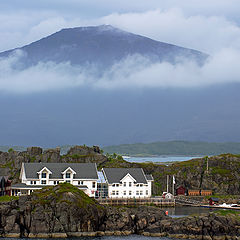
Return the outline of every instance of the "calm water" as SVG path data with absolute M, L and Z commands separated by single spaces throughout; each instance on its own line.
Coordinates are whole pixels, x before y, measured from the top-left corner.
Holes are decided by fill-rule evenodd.
M 174 208 L 163 208 L 164 211 L 168 211 L 168 215 L 172 217 L 182 217 L 194 214 L 200 214 L 207 213 L 219 210 L 217 209 L 206 208 L 200 207 L 183 207 L 185 206 L 179 207 L 178 206 Z
M 130 162 L 166 162 L 164 163 L 168 162 L 185 161 L 195 158 L 199 158 L 202 156 L 158 156 L 156 157 L 135 157 L 125 158 L 124 156 L 124 159 Z

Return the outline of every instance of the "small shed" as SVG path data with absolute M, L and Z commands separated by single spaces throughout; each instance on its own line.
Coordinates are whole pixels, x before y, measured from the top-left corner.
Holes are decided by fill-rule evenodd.
M 214 197 L 210 197 L 212 198 L 209 198 L 209 205 L 212 205 L 210 206 L 215 205 L 219 203 L 219 199 Z
M 191 196 L 200 196 L 200 190 L 188 190 L 188 195 Z
M 211 196 L 212 194 L 212 190 L 201 190 L 201 196 Z
M 7 176 L 0 176 L 0 196 L 9 195 L 10 197 L 11 193 L 11 182 L 8 178 Z
M 167 193 L 165 196 L 165 199 L 174 199 L 174 197 L 171 193 Z
M 186 192 L 186 188 L 182 186 L 180 186 L 176 188 L 176 195 L 185 195 Z

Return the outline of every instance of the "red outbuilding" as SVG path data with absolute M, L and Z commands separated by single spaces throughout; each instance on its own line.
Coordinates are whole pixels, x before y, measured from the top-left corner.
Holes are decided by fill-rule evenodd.
M 185 195 L 186 191 L 186 188 L 182 187 L 184 186 L 179 186 L 176 190 L 176 195 Z

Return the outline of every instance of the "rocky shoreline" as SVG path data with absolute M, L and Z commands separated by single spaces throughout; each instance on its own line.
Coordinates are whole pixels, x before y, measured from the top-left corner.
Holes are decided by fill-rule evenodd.
M 0 237 L 15 237 L 38 238 L 57 238 L 91 236 L 125 235 L 136 234 L 147 236 L 202 239 L 211 240 L 231 239 L 240 240 L 240 216 L 232 214 L 225 216 L 213 213 L 195 216 L 190 216 L 182 218 L 172 218 L 168 216 L 159 208 L 147 206 L 142 206 L 134 208 L 120 207 L 107 207 L 99 205 L 95 200 L 90 198 L 81 191 L 69 184 L 60 184 L 60 185 L 46 188 L 36 192 L 30 196 L 23 196 L 16 200 L 0 204 Z

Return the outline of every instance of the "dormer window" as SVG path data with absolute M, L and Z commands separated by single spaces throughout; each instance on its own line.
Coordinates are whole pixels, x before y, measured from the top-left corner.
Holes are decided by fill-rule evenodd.
M 41 177 L 42 178 L 46 178 L 46 172 L 42 172 Z
M 70 178 L 71 176 L 71 175 L 68 171 L 66 174 L 66 178 Z

